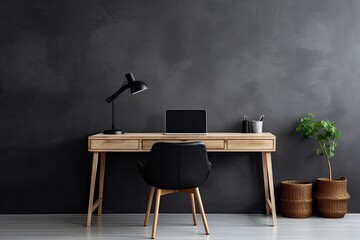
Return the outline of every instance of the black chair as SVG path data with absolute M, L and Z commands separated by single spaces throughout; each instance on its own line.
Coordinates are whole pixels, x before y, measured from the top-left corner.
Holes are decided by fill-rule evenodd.
M 194 194 L 196 196 L 203 222 L 206 234 L 209 235 L 209 231 L 206 218 L 204 211 L 200 194 L 198 187 L 205 183 L 211 170 L 211 164 L 208 160 L 206 147 L 205 144 L 199 142 L 189 143 L 168 143 L 160 142 L 153 145 L 149 157 L 147 161 L 139 161 L 138 164 L 139 171 L 145 182 L 151 186 L 145 218 L 144 225 L 147 226 L 155 188 L 157 188 L 154 215 L 154 219 L 151 238 L 155 238 L 156 232 L 160 199 L 161 196 L 178 192 L 184 192 L 189 193 L 191 202 L 194 225 L 197 225 Z

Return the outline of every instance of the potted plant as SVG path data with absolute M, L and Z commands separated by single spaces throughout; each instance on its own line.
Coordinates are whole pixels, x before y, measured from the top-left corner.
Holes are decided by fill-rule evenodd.
M 296 133 L 300 133 L 301 136 L 313 139 L 317 142 L 319 147 L 316 151 L 316 155 L 322 156 L 326 159 L 328 167 L 328 178 L 317 178 L 316 183 L 316 192 L 314 197 L 316 202 L 316 208 L 320 215 L 327 217 L 339 218 L 344 217 L 347 211 L 347 202 L 350 197 L 347 191 L 347 179 L 343 177 L 339 179 L 333 179 L 331 162 L 330 161 L 334 156 L 335 149 L 337 145 L 337 140 L 340 136 L 340 131 L 335 127 L 335 122 L 331 121 L 320 120 L 318 121 L 314 119 L 314 114 L 308 114 L 306 117 L 302 117 L 296 129 Z

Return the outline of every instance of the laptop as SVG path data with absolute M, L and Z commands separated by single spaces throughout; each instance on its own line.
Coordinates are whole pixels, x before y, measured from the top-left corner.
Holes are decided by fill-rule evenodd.
M 165 110 L 165 135 L 189 134 L 194 135 L 192 134 L 207 135 L 207 114 L 206 110 Z

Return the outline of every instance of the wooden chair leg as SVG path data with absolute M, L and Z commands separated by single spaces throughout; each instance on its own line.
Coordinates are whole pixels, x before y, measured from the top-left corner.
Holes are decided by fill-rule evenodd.
M 189 193 L 190 198 L 191 202 L 191 206 L 193 218 L 193 221 L 195 226 L 197 225 L 196 210 L 194 195 L 193 193 Z
M 147 208 L 144 222 L 144 226 L 147 226 L 148 224 L 149 217 L 151 209 L 152 203 L 154 192 L 154 187 L 151 186 L 150 191 L 150 192 L 148 200 Z
M 157 226 L 158 216 L 160 202 L 161 194 L 161 189 L 157 189 L 155 205 L 154 214 L 154 218 L 152 232 L 151 238 L 154 239 L 155 239 Z
M 198 202 L 199 208 L 202 218 L 206 234 L 207 235 L 209 235 L 209 230 L 208 226 L 207 221 L 203 207 L 203 206 L 199 190 L 198 188 L 195 188 L 195 194 Z

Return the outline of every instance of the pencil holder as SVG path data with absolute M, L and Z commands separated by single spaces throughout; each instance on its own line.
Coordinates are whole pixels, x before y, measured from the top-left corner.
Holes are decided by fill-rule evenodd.
M 252 121 L 251 124 L 252 132 L 255 133 L 262 133 L 263 125 L 263 121 Z
M 247 120 L 243 120 L 242 125 L 242 133 L 248 133 L 252 132 L 250 130 L 250 122 Z

